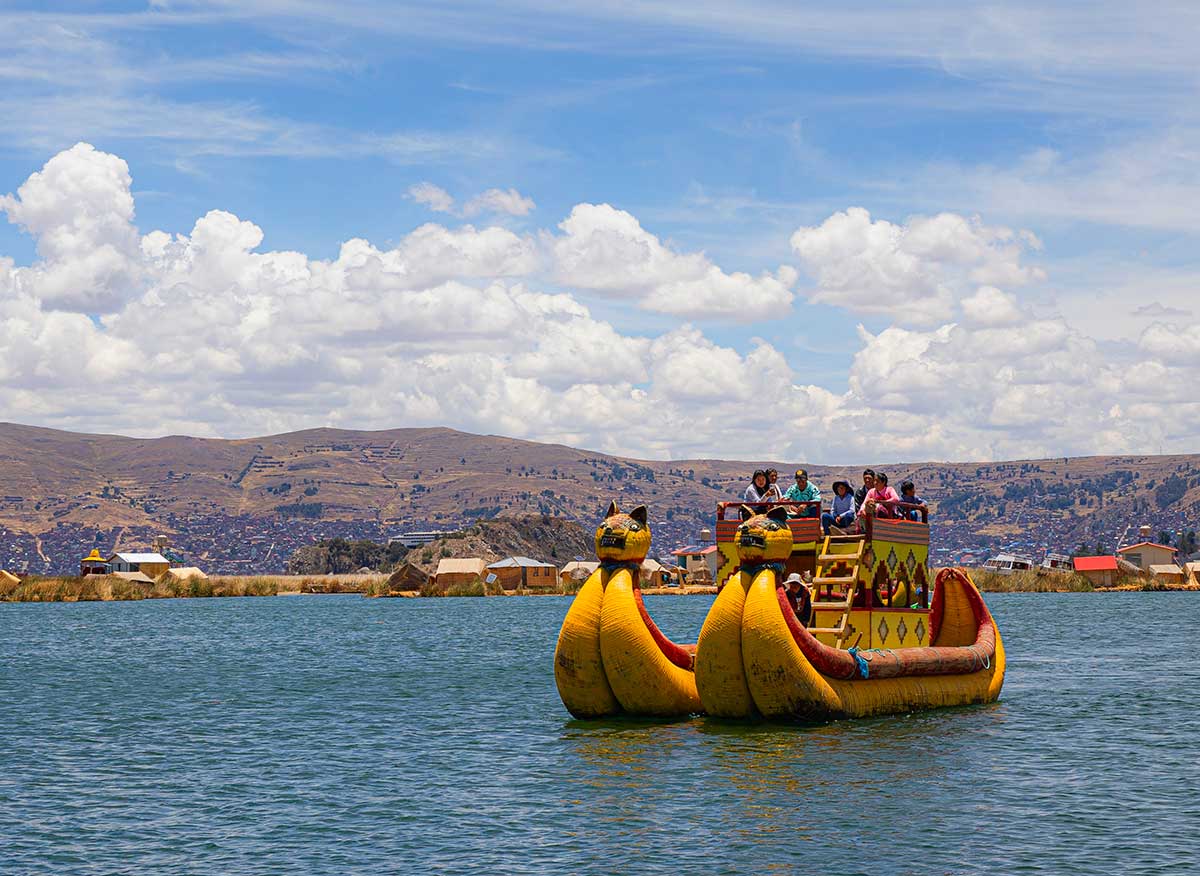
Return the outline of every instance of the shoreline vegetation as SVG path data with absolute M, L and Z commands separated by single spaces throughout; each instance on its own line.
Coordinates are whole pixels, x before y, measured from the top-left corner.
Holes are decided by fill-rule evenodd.
M 551 596 L 573 595 L 583 583 L 571 581 L 549 589 L 506 591 L 480 581 L 454 585 L 443 590 L 430 582 L 418 590 L 395 591 L 389 587 L 389 575 L 381 574 L 220 576 L 179 580 L 164 576 L 152 584 L 133 582 L 114 576 L 30 576 L 18 581 L 0 581 L 0 602 L 48 602 L 137 601 L 146 599 L 287 596 L 310 594 L 355 594 L 371 598 L 401 597 L 414 598 L 546 595 Z M 1076 574 L 1023 571 L 1004 576 L 980 568 L 969 571 L 981 592 L 1067 592 L 1200 591 L 1200 584 L 1167 584 L 1147 578 L 1123 575 L 1112 587 L 1095 587 L 1086 577 Z M 712 585 L 643 588 L 643 594 L 681 596 L 715 594 L 718 588 Z

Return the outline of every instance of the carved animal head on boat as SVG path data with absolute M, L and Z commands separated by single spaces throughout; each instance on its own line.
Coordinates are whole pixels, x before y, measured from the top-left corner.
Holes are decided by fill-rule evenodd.
M 604 520 L 597 529 L 595 537 L 596 554 L 601 561 L 641 563 L 645 558 L 650 546 L 651 538 L 646 507 L 641 504 L 627 513 L 621 512 L 614 500 L 610 505 Z
M 742 522 L 737 528 L 735 535 L 736 550 L 741 564 L 783 561 L 791 554 L 793 541 L 786 510 L 782 507 L 776 507 L 765 513 L 759 513 L 743 505 L 740 510 Z

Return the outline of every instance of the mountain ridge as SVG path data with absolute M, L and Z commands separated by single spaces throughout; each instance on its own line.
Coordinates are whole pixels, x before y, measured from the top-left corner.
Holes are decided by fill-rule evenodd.
M 82 433 L 0 422 L 0 566 L 66 572 L 89 550 L 146 546 L 155 533 L 167 533 L 185 555 L 220 572 L 277 571 L 295 548 L 324 537 L 384 538 L 404 529 L 452 529 L 501 514 L 542 513 L 592 525 L 611 498 L 623 505 L 648 504 L 653 522 L 657 555 L 698 539 L 701 527 L 711 527 L 716 502 L 739 500 L 753 468 L 775 465 L 786 488 L 793 468 L 802 464 L 822 489 L 839 476 L 857 481 L 863 467 L 716 459 L 647 460 L 497 435 L 478 435 L 444 427 L 405 427 L 370 431 L 326 427 L 241 439 L 165 436 L 154 438 Z M 1112 547 L 1140 523 L 1175 532 L 1194 529 L 1200 505 L 1200 455 L 1134 455 L 950 463 L 930 461 L 886 465 L 894 486 L 910 476 L 933 510 L 933 542 L 951 559 L 1005 547 L 1070 550 L 1080 543 Z

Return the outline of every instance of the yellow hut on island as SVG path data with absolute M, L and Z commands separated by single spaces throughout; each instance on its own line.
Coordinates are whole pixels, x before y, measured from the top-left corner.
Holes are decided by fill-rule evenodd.
M 108 574 L 110 568 L 106 559 L 100 555 L 98 549 L 93 548 L 89 555 L 80 561 L 80 576 L 83 577 L 90 575 L 103 575 Z

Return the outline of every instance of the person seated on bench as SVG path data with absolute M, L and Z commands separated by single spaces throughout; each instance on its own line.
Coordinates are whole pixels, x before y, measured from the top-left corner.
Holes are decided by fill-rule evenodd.
M 755 470 L 752 476 L 752 482 L 747 487 L 744 493 L 743 500 L 748 503 L 755 504 L 766 502 L 771 500 L 775 497 L 770 488 L 767 474 L 765 470 Z
M 768 488 L 771 499 L 782 501 L 784 497 L 782 489 L 778 485 L 778 470 L 769 467 L 766 471 L 768 483 Z
M 788 501 L 803 502 L 820 502 L 821 498 L 820 490 L 808 480 L 808 475 L 806 469 L 798 469 L 795 473 L 795 484 L 789 487 L 783 498 Z M 797 509 L 789 508 L 789 512 L 795 516 L 806 517 L 812 517 L 817 515 L 817 509 L 812 507 L 804 507 Z
M 812 609 L 812 603 L 811 594 L 798 573 L 793 573 L 785 580 L 785 593 L 793 611 L 802 626 L 808 627 L 811 621 Z
M 857 506 L 854 495 L 848 482 L 841 480 L 833 483 L 832 488 L 835 495 L 832 501 L 830 509 L 822 514 L 821 521 L 824 534 L 828 536 L 834 526 L 843 529 L 849 528 L 854 522 L 857 510 Z
M 920 522 L 927 517 L 928 511 L 926 503 L 920 498 L 915 495 L 915 486 L 911 480 L 905 480 L 901 485 L 900 496 L 901 502 L 907 505 L 917 505 L 918 509 L 908 508 L 901 509 L 902 516 L 913 521 Z
M 874 481 L 874 487 L 868 491 L 864 500 L 857 513 L 860 518 L 871 512 L 878 518 L 895 518 L 898 512 L 895 506 L 900 500 L 899 496 L 888 484 L 888 476 L 884 473 L 880 472 L 875 474 Z

